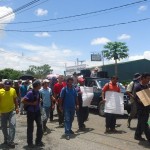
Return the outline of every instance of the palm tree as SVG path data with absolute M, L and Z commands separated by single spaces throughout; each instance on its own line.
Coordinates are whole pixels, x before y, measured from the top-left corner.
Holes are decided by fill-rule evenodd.
M 103 57 L 109 60 L 113 59 L 114 57 L 115 63 L 115 73 L 116 77 L 118 73 L 117 66 L 117 58 L 118 60 L 126 58 L 129 56 L 128 53 L 129 50 L 127 46 L 126 47 L 126 43 L 120 42 L 109 42 L 105 45 L 104 46 L 104 50 L 102 51 Z

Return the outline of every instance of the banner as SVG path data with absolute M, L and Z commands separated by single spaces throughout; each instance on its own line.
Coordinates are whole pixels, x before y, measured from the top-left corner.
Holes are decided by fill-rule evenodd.
M 80 86 L 80 87 L 82 94 L 83 106 L 82 104 L 83 107 L 88 106 L 89 107 L 93 98 L 94 94 L 93 91 L 93 87 Z
M 149 89 L 145 89 L 136 93 L 139 98 L 143 104 L 145 106 L 146 106 L 150 105 L 150 87 Z
M 112 91 L 107 91 L 105 94 L 105 99 L 106 99 L 104 111 L 106 113 L 118 114 L 122 114 L 123 116 L 124 112 L 124 100 L 123 98 L 124 94 L 122 93 L 120 93 Z

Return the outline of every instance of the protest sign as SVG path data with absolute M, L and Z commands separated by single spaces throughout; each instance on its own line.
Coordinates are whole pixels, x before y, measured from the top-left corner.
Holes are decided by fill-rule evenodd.
M 143 104 L 145 106 L 146 106 L 150 105 L 150 87 L 149 89 L 145 89 L 140 91 L 136 93 L 139 98 Z
M 82 94 L 83 106 L 82 104 L 83 107 L 88 106 L 89 107 L 93 98 L 94 94 L 93 93 L 93 87 L 80 86 L 82 87 L 80 87 Z
M 106 99 L 104 111 L 106 113 L 118 114 L 122 114 L 123 116 L 124 112 L 124 106 L 123 93 L 120 93 L 112 91 L 107 91 L 105 94 L 105 99 Z

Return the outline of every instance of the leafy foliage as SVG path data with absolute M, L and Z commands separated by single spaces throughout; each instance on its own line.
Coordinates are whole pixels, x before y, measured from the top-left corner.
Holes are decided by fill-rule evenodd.
M 103 53 L 103 57 L 104 57 L 109 60 L 113 59 L 112 58 L 116 59 L 120 59 L 118 60 L 125 58 L 129 57 L 128 56 L 128 52 L 129 50 L 125 43 L 119 42 L 109 42 L 104 46 L 104 50 L 102 51 Z
M 14 70 L 10 68 L 5 68 L 7 69 L 0 70 L 0 79 L 12 79 L 13 80 L 18 79 L 19 75 L 20 77 L 22 73 L 21 72 L 21 71 Z
M 54 71 L 50 68 L 52 67 L 47 64 L 46 64 L 42 66 L 36 66 L 32 65 L 28 67 L 30 68 L 25 71 L 19 71 L 9 68 L 5 68 L 7 69 L 0 70 L 0 79 L 10 79 L 14 80 L 19 79 L 20 76 L 25 75 L 30 75 L 36 78 L 42 79 L 40 78 L 45 78 L 47 74 L 48 75 L 50 72 Z
M 54 71 L 50 68 L 52 67 L 47 64 L 46 64 L 42 66 L 36 66 L 32 65 L 28 67 L 30 68 L 26 71 L 26 74 L 31 75 L 37 78 L 45 78 L 47 74 L 48 75 L 50 72 Z

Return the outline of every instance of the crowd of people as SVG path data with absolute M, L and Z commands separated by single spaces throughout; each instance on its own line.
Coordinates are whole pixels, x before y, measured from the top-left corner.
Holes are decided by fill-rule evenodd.
M 29 148 L 33 148 L 35 146 L 42 147 L 45 145 L 42 139 L 44 133 L 48 132 L 47 122 L 50 117 L 50 121 L 53 121 L 54 109 L 56 108 L 58 115 L 58 122 L 60 127 L 64 127 L 65 136 L 68 141 L 71 137 L 70 135 L 75 133 L 72 130 L 72 125 L 74 118 L 75 113 L 77 114 L 77 118 L 79 130 L 85 130 L 85 125 L 84 123 L 87 119 L 86 115 L 88 107 L 82 107 L 82 91 L 80 90 L 80 86 L 84 86 L 84 79 L 79 81 L 76 74 L 74 72 L 73 77 L 68 77 L 65 81 L 63 75 L 59 75 L 57 79 L 55 77 L 50 79 L 51 80 L 46 79 L 42 80 L 34 79 L 31 84 L 29 80 L 23 82 L 15 80 L 13 83 L 11 80 L 5 80 L 5 83 L 0 82 L 0 103 L 1 123 L 2 131 L 4 138 L 4 142 L 3 144 L 8 146 L 11 148 L 15 148 L 14 142 L 16 130 L 16 114 L 25 115 L 27 116 L 27 143 Z M 132 119 L 137 115 L 138 121 L 134 139 L 139 140 L 146 140 L 142 137 L 142 133 L 144 132 L 148 141 L 150 142 L 150 130 L 148 125 L 149 111 L 150 110 L 149 106 L 144 106 L 139 98 L 136 93 L 144 89 L 148 89 L 150 81 L 150 73 L 145 73 L 141 74 L 137 73 L 134 76 L 133 80 L 127 87 L 127 93 L 129 94 L 131 101 L 131 111 L 128 120 L 127 125 L 130 129 L 130 124 Z M 102 100 L 104 103 L 106 102 L 105 95 L 107 91 L 120 92 L 120 88 L 117 84 L 118 80 L 118 76 L 112 76 L 109 83 L 105 84 L 102 90 Z M 116 115 L 112 113 L 105 113 L 106 121 L 106 134 L 112 133 L 116 133 L 118 131 L 115 129 L 116 121 Z M 35 142 L 34 146 L 33 136 L 34 122 L 36 122 L 37 130 Z M 9 123 L 9 133 L 7 127 Z

